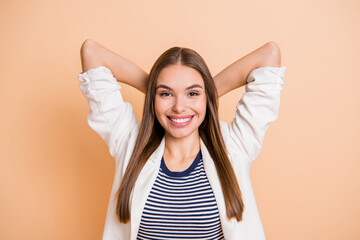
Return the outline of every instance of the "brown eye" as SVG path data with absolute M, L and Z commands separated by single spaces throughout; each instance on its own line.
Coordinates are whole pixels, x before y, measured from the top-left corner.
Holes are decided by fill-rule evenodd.
M 169 92 L 164 92 L 160 93 L 160 96 L 162 96 L 166 97 L 171 96 L 171 93 Z
M 196 92 L 191 92 L 190 91 L 189 96 L 195 96 L 200 95 Z

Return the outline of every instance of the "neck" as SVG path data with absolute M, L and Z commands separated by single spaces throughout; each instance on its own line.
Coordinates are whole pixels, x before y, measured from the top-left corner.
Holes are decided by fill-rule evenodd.
M 171 156 L 172 159 L 175 159 L 180 161 L 183 160 L 190 158 L 190 159 L 194 156 L 196 156 L 200 149 L 200 137 L 198 133 L 188 136 L 184 138 L 175 138 L 171 136 L 170 136 L 165 133 L 165 144 L 164 155 Z

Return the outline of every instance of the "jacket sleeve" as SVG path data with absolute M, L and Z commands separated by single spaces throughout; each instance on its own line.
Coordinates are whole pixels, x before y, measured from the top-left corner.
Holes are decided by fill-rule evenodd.
M 110 69 L 104 66 L 100 66 L 79 74 L 78 75 L 80 89 L 85 97 L 87 98 L 89 107 L 89 112 L 87 116 L 87 121 L 89 125 L 95 132 L 99 134 L 109 147 L 110 154 L 115 157 L 120 149 L 123 142 L 129 134 L 131 130 L 137 123 L 137 121 L 131 105 L 127 102 L 123 101 L 120 91 L 121 87 L 113 75 Z
M 233 120 L 230 124 L 230 136 L 235 146 L 247 156 L 249 161 L 251 162 L 256 159 L 260 152 L 263 140 L 270 123 L 276 120 L 278 115 L 280 104 L 280 95 L 284 85 L 284 76 L 286 67 L 263 67 L 252 70 L 247 79 L 247 84 L 245 87 L 245 92 L 237 105 L 237 109 Z

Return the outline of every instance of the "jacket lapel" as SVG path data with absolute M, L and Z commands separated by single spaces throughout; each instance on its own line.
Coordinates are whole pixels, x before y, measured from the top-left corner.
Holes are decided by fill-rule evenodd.
M 159 171 L 161 160 L 164 150 L 165 142 L 165 138 L 163 138 L 160 144 L 145 164 L 137 179 L 132 193 L 131 208 L 131 239 L 136 239 L 140 223 L 143 210 L 148 196 L 154 183 Z
M 221 223 L 223 232 L 225 239 L 233 239 L 231 235 L 232 230 L 233 226 L 232 221 L 228 220 L 227 216 L 226 215 L 226 208 L 220 182 L 216 169 L 215 165 L 203 141 L 201 139 L 201 150 L 204 164 L 204 168 L 208 179 L 215 197 L 217 204 Z

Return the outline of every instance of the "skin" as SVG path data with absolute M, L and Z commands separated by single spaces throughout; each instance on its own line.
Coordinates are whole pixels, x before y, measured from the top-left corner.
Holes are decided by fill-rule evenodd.
M 117 81 L 127 84 L 135 88 L 144 93 L 146 92 L 148 73 L 135 64 L 123 57 L 115 53 L 89 38 L 82 44 L 80 52 L 83 72 L 99 66 L 105 66 L 111 70 Z M 257 68 L 264 67 L 281 67 L 281 54 L 280 49 L 275 42 L 270 41 L 241 58 L 236 61 L 217 74 L 214 78 L 219 97 L 234 89 L 244 86 L 250 72 Z M 175 171 L 179 171 L 184 170 L 195 157 L 200 148 L 199 143 L 199 138 L 195 136 L 196 131 L 192 131 L 188 134 L 180 131 L 174 131 L 170 127 L 167 133 L 166 146 L 164 154 L 164 158 L 169 169 Z M 175 98 L 181 100 L 186 99 L 183 91 L 188 85 L 182 86 L 172 86 L 176 91 Z M 180 74 L 191 74 L 180 68 L 175 69 L 167 70 L 170 76 Z M 184 102 L 180 102 L 187 112 L 195 113 L 195 108 L 191 108 L 189 104 L 184 104 Z M 159 119 L 168 113 L 169 109 L 160 111 L 160 106 L 165 106 L 165 100 L 164 104 L 158 105 L 159 109 Z M 191 79 L 196 80 L 195 72 Z M 172 111 L 176 113 L 176 106 Z M 173 106 L 177 104 L 172 103 Z M 183 137 L 188 136 L 189 138 Z
M 194 69 L 183 65 L 177 64 L 165 68 L 161 71 L 157 80 L 157 87 L 155 99 L 155 113 L 159 122 L 165 130 L 165 142 L 164 159 L 167 166 L 171 171 L 184 171 L 190 166 L 200 149 L 200 138 L 198 129 L 205 117 L 206 111 L 206 98 L 204 82 L 201 75 Z M 177 122 L 175 122 L 180 120 L 191 119 L 185 122 Z

